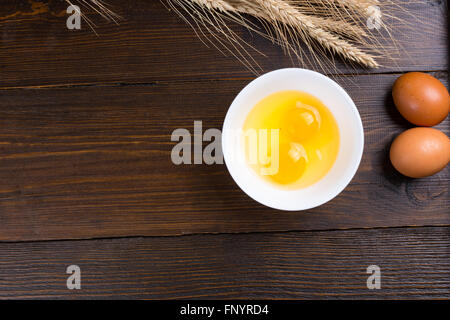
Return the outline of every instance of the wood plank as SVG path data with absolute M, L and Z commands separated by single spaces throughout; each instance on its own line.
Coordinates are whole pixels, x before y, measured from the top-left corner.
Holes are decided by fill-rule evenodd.
M 397 112 L 390 97 L 390 87 L 398 75 L 369 75 L 340 79 L 360 110 L 365 130 L 365 150 L 361 165 L 353 181 L 337 198 L 318 208 L 303 212 L 280 212 L 260 205 L 245 195 L 233 181 L 224 165 L 173 165 L 169 155 L 176 142 L 169 141 L 172 131 L 178 128 L 188 128 L 192 133 L 194 120 L 203 120 L 203 129 L 221 128 L 226 111 L 234 96 L 248 82 L 243 80 L 223 81 L 162 82 L 147 86 L 92 86 L 56 89 L 2 90 L 0 116 L 0 240 L 33 240 L 131 236 L 179 235 L 193 233 L 204 233 L 335 229 L 425 225 L 450 225 L 449 198 L 450 167 L 432 177 L 414 180 L 401 176 L 391 166 L 387 157 L 390 143 L 395 136 L 410 126 Z M 437 127 L 449 134 L 449 119 Z M 434 74 L 448 86 L 446 73 Z
M 450 228 L 436 227 L 314 232 L 296 232 L 272 234 L 202 235 L 175 237 L 140 238 L 24 243 L 0 243 L 0 298 L 92 298 L 149 299 L 198 298 L 293 299 L 382 298 L 409 299 L 450 298 Z M 66 268 L 73 263 L 81 268 L 81 290 L 66 290 Z M 369 265 L 378 265 L 381 270 L 381 290 L 368 290 L 366 284 L 368 276 L 366 270 Z
M 81 31 L 69 31 L 66 27 L 66 5 L 62 0 L 39 1 L 10 1 L 0 7 L 0 27 L 2 31 L 0 41 L 0 87 L 39 86 L 61 84 L 110 83 L 149 83 L 160 80 L 246 78 L 254 76 L 232 57 L 223 55 L 211 45 L 209 49 L 198 39 L 193 31 L 173 12 L 169 12 L 160 1 L 135 0 L 126 4 L 120 0 L 108 0 L 112 7 L 126 19 L 118 25 L 105 23 L 100 17 L 90 16 L 97 25 L 98 36 L 84 23 Z M 386 17 L 386 22 L 390 24 L 393 36 L 404 50 L 393 62 L 384 57 L 379 61 L 385 67 L 370 71 L 346 65 L 337 60 L 335 68 L 327 67 L 325 73 L 385 72 L 415 70 L 447 70 L 448 40 L 446 23 L 447 13 L 445 1 L 406 1 L 405 6 L 410 13 L 392 11 L 387 14 L 394 14 L 407 22 L 405 26 L 398 25 Z M 248 32 L 236 25 L 232 25 L 233 30 L 247 42 L 266 55 L 252 54 L 264 72 L 279 68 L 300 65 L 284 55 L 280 48 L 259 36 Z M 302 67 L 315 68 L 313 64 L 306 62 Z

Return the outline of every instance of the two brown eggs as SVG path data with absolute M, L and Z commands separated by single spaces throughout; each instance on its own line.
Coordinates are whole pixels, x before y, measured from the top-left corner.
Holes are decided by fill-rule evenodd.
M 391 146 L 390 153 L 390 160 L 394 167 L 401 173 L 406 176 L 414 178 L 420 178 L 432 175 L 444 169 L 450 160 L 450 139 L 442 132 L 436 129 L 430 127 L 438 124 L 446 118 L 449 112 L 450 106 L 450 99 L 448 91 L 444 85 L 437 79 L 428 74 L 417 72 L 410 72 L 399 77 L 394 84 L 392 94 L 396 107 L 403 117 L 410 122 L 421 127 L 418 127 L 407 130 L 396 137 Z

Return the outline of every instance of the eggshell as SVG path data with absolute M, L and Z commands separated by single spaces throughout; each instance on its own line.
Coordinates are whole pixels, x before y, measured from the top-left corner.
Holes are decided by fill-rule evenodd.
M 447 89 L 439 80 L 428 74 L 419 72 L 410 72 L 399 77 L 395 82 L 393 87 L 392 94 L 396 107 L 405 119 L 414 124 L 420 126 L 433 126 L 444 120 L 448 115 L 450 108 L 450 97 Z
M 429 176 L 434 174 L 445 168 L 450 160 L 450 140 L 445 134 L 438 130 L 433 128 L 418 127 L 407 130 L 399 135 L 392 143 L 390 151 L 390 158 L 393 165 L 399 172 L 406 176 L 414 178 L 419 178 Z

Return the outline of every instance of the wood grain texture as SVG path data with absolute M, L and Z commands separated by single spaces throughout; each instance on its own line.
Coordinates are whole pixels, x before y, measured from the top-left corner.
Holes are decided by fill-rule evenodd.
M 338 78 L 350 94 L 359 108 L 365 130 L 365 150 L 359 170 L 350 185 L 336 198 L 323 206 L 303 212 L 281 212 L 260 205 L 245 195 L 233 181 L 224 165 L 173 165 L 169 154 L 176 142 L 171 142 L 170 135 L 175 128 L 188 128 L 192 133 L 194 120 L 203 120 L 203 130 L 221 127 L 227 109 L 233 98 L 248 81 L 240 80 L 176 82 L 160 82 L 145 86 L 92 86 L 54 89 L 2 90 L 0 116 L 0 240 L 34 240 L 129 236 L 151 236 L 202 233 L 303 230 L 405 226 L 450 225 L 449 198 L 449 167 L 432 177 L 414 180 L 401 176 L 391 166 L 387 157 L 390 144 L 395 136 L 410 126 L 397 112 L 390 97 L 390 88 L 398 74 Z M 449 119 L 437 126 L 449 134 Z M 447 73 L 434 73 L 446 84 Z
M 202 235 L 170 237 L 43 242 L 31 243 L 0 243 L 0 298 L 62 298 L 66 299 L 131 298 L 163 299 L 184 298 L 243 298 L 247 299 L 346 298 L 397 298 L 450 298 L 450 228 L 435 227 L 425 228 L 362 230 L 318 232 L 296 232 L 276 234 Z M 81 290 L 67 290 L 66 285 L 66 268 L 74 263 L 81 268 Z M 370 265 L 378 265 L 381 270 L 381 290 L 367 290 L 366 283 L 368 276 L 365 269 Z
M 136 0 L 130 1 L 108 0 L 113 9 L 125 18 L 119 25 L 109 24 L 94 15 L 88 15 L 98 25 L 95 30 L 98 36 L 84 23 L 81 31 L 69 31 L 66 27 L 66 4 L 60 0 L 44 1 L 28 1 L 6 1 L 0 8 L 0 87 L 40 86 L 97 83 L 149 83 L 160 80 L 213 79 L 246 78 L 254 76 L 232 57 L 223 55 L 211 45 L 207 47 L 197 38 L 193 30 L 173 12 L 169 12 L 159 0 Z M 407 14 L 401 10 L 386 13 L 384 20 L 390 27 L 398 46 L 404 49 L 392 62 L 383 57 L 378 61 L 385 66 L 377 70 L 366 70 L 345 65 L 337 59 L 335 68 L 324 68 L 325 73 L 383 72 L 415 70 L 447 70 L 448 47 L 446 2 L 433 0 L 406 1 Z M 248 32 L 242 27 L 231 24 L 232 29 L 249 44 L 264 53 L 265 57 L 256 53 L 252 54 L 264 72 L 283 67 L 299 65 L 283 54 L 282 49 L 259 36 Z M 403 27 L 387 16 L 393 14 L 406 21 Z M 314 68 L 314 64 L 306 63 L 303 67 Z
M 224 165 L 172 165 L 169 152 L 176 143 L 169 140 L 175 128 L 193 129 L 193 120 L 203 120 L 203 129 L 221 128 L 226 111 L 233 98 L 254 76 L 232 57 L 225 57 L 214 48 L 205 47 L 191 29 L 158 0 L 108 1 L 125 19 L 117 26 L 92 15 L 99 37 L 84 24 L 81 31 L 67 31 L 64 1 L 2 1 L 0 8 L 0 298 L 147 298 L 151 299 L 178 298 L 450 298 L 450 256 L 449 167 L 433 177 L 415 180 L 403 177 L 392 168 L 387 158 L 390 143 L 395 136 L 410 126 L 397 112 L 390 97 L 390 87 L 400 72 L 412 70 L 430 71 L 448 86 L 448 43 L 446 2 L 438 0 L 413 1 L 406 6 L 412 15 L 398 14 L 410 22 L 411 29 L 393 27 L 393 35 L 405 49 L 394 63 L 381 59 L 385 66 L 378 70 L 354 69 L 337 61 L 336 69 L 326 69 L 326 73 L 369 73 L 361 76 L 334 76 L 353 98 L 361 114 L 365 131 L 365 152 L 357 175 L 343 193 L 324 206 L 305 212 L 286 213 L 263 207 L 246 196 L 233 182 Z M 231 26 L 244 40 L 266 54 L 255 58 L 265 71 L 294 65 L 278 47 L 238 26 Z M 66 290 L 66 266 L 77 263 L 82 269 L 82 291 Z M 382 269 L 382 290 L 368 290 L 366 268 L 374 263 Z M 450 119 L 437 126 L 449 135 Z M 367 228 L 423 226 L 419 228 Z M 87 240 L 50 241 L 62 239 L 91 239 Z M 363 228 L 359 230 L 329 230 Z

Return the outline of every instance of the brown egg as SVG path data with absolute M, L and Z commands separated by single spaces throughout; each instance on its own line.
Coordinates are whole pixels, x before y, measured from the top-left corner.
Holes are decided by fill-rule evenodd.
M 396 137 L 391 146 L 390 153 L 390 158 L 393 165 L 399 172 L 406 176 L 414 178 L 419 178 L 429 176 L 434 174 L 445 168 L 450 160 L 450 140 L 445 134 L 438 130 L 433 128 L 418 127 L 407 130 Z
M 399 77 L 395 82 L 393 87 L 392 94 L 396 107 L 405 119 L 414 124 L 420 126 L 433 126 L 444 120 L 448 115 L 450 108 L 450 97 L 448 91 L 444 85 L 437 79 L 428 74 L 419 72 L 410 72 Z

